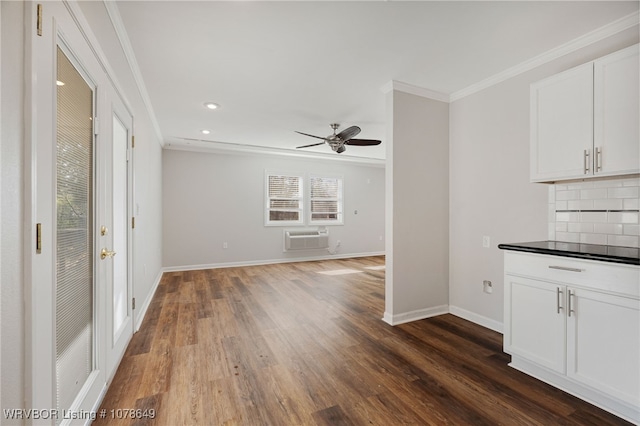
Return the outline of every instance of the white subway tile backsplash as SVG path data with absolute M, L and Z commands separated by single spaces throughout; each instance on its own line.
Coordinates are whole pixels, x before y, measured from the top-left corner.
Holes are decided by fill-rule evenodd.
M 600 234 L 623 234 L 623 225 L 615 223 L 598 223 L 594 224 L 594 228 L 593 232 Z
M 594 182 L 592 181 L 585 181 L 581 182 L 576 182 L 568 184 L 566 189 L 569 190 L 578 190 L 585 189 L 594 188 Z
M 607 212 L 584 211 L 580 213 L 580 222 L 606 223 L 608 221 L 607 218 L 608 215 Z
M 640 177 L 633 177 L 635 178 L 631 178 L 621 179 L 622 186 L 640 186 Z
M 640 242 L 640 176 L 636 176 L 624 178 L 606 178 L 553 185 L 549 188 L 549 224 L 548 231 L 549 237 L 561 241 L 638 247 Z
M 624 226 L 623 224 L 623 233 L 624 235 L 635 236 L 640 236 L 640 225 L 625 224 Z
M 594 182 L 594 188 L 605 188 L 618 187 L 622 186 L 622 179 L 614 179 L 616 180 L 609 179 L 605 179 L 603 180 L 599 180 Z
M 639 212 L 609 212 L 608 217 L 608 223 L 634 224 L 639 224 Z
M 578 233 L 560 232 L 556 232 L 556 239 L 560 241 L 570 242 L 574 242 L 579 243 L 580 241 L 580 234 Z
M 607 244 L 610 245 L 630 247 L 639 247 L 640 237 L 634 236 L 610 235 L 609 235 L 607 240 Z
M 584 189 L 580 190 L 580 198 L 584 200 L 590 200 L 607 198 L 608 193 L 608 189 L 606 188 L 600 188 L 596 189 Z
M 580 242 L 586 244 L 602 244 L 606 245 L 608 241 L 607 235 L 601 234 L 580 233 Z
M 623 202 L 623 209 L 628 210 L 636 210 L 640 209 L 640 199 L 624 199 Z
M 568 223 L 568 232 L 590 233 L 594 233 L 594 224 L 592 223 Z
M 555 209 L 558 210 L 567 210 L 568 208 L 568 202 L 566 201 L 556 201 L 555 205 Z
M 565 191 L 557 191 L 556 194 L 556 201 L 573 200 L 579 200 L 580 198 L 580 190 L 569 190 Z
M 602 199 L 600 200 L 593 200 L 593 209 L 598 210 L 623 210 L 623 199 Z
M 567 209 L 570 210 L 590 210 L 594 209 L 594 200 L 569 200 L 571 201 L 567 201 Z
M 579 212 L 556 212 L 555 219 L 556 217 L 556 222 L 576 222 L 580 221 L 580 216 Z
M 635 187 L 629 186 L 630 187 L 612 188 L 608 188 L 608 193 L 607 198 L 627 198 L 638 199 L 639 193 L 640 188 L 636 186 Z M 598 198 L 603 198 L 602 196 Z

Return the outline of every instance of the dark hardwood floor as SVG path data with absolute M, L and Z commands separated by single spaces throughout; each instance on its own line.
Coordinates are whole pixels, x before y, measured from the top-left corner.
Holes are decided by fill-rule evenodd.
M 93 424 L 154 425 L 478 425 L 617 425 L 629 423 L 507 366 L 510 357 L 502 352 L 502 335 L 449 314 L 393 327 L 381 321 L 384 307 L 384 257 L 365 258 L 166 273 L 154 297 L 139 332 L 134 335 L 101 407 L 107 414 Z

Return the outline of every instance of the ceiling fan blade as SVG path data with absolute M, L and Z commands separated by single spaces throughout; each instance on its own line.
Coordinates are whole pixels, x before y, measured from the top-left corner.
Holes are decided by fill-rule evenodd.
M 356 126 L 352 126 L 337 134 L 338 138 L 344 141 L 347 141 L 359 134 L 361 131 L 360 127 Z
M 327 138 L 323 137 L 317 136 L 301 132 L 297 131 L 294 132 L 307 136 L 319 139 L 325 140 Z
M 380 140 L 366 139 L 351 139 L 344 142 L 348 145 L 361 146 L 370 146 L 382 144 Z
M 301 146 L 296 147 L 297 149 L 301 148 L 305 148 L 315 146 L 322 145 L 326 142 L 322 142 L 318 143 L 312 144 Z

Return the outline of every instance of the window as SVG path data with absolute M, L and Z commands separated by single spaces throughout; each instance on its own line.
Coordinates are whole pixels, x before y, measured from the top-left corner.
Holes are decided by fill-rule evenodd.
M 309 225 L 343 225 L 343 181 L 342 177 L 331 176 L 279 173 L 265 172 L 266 195 L 265 225 L 270 226 Z
M 315 224 L 343 224 L 342 201 L 342 178 L 334 177 L 310 176 L 310 223 Z
M 267 174 L 266 185 L 266 215 L 265 224 L 270 225 L 280 225 L 303 224 L 303 176 Z

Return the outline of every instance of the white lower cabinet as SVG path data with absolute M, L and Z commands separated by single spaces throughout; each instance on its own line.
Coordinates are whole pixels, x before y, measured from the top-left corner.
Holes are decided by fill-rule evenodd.
M 567 376 L 573 379 L 631 404 L 640 402 L 640 311 L 637 299 L 601 293 L 580 288 L 569 288 L 568 292 L 572 313 L 568 313 L 567 330 Z
M 505 251 L 504 351 L 512 356 L 511 366 L 579 397 L 636 424 L 640 424 L 640 266 L 622 265 L 544 255 Z

